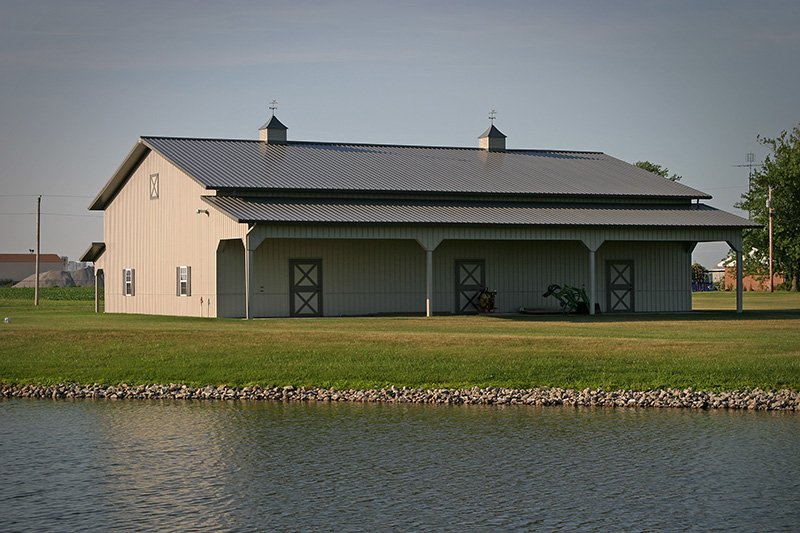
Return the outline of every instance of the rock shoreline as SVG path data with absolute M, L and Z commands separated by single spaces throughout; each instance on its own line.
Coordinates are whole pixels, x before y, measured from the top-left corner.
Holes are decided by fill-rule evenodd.
M 639 391 L 588 389 L 580 390 L 553 388 L 511 389 L 490 387 L 466 389 L 418 389 L 393 387 L 367 390 L 340 390 L 310 387 L 268 387 L 252 386 L 240 388 L 225 386 L 192 387 L 180 384 L 158 385 L 85 385 L 66 383 L 52 386 L 26 385 L 0 385 L 0 398 L 99 399 L 131 399 L 136 400 L 159 399 L 243 401 L 292 401 L 437 404 L 466 405 L 546 405 L 658 408 L 731 409 L 800 411 L 800 392 L 788 390 L 768 391 L 752 389 L 723 392 L 694 391 L 690 389 L 668 389 L 649 391 Z

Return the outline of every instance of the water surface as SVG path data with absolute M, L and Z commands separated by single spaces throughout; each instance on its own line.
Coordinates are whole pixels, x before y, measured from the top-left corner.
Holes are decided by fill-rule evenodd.
M 730 411 L 603 409 L 517 406 L 450 406 L 422 405 L 187 402 L 180 401 L 0 400 L 0 517 L 3 531 L 149 530 L 170 531 L 316 530 L 321 531 L 484 531 L 488 530 L 677 531 L 800 531 L 800 413 Z

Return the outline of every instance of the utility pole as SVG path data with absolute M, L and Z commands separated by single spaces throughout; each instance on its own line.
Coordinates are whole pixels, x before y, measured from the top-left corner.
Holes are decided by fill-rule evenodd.
M 754 153 L 750 152 L 746 154 L 747 165 L 732 165 L 735 167 L 749 167 L 748 178 L 748 193 L 750 193 L 752 189 L 752 185 L 753 169 L 754 166 L 762 166 L 759 164 L 754 164 Z M 748 219 L 752 220 L 752 213 L 748 210 Z
M 772 186 L 769 186 L 769 193 L 767 205 L 769 216 L 769 288 L 771 293 L 774 292 L 773 271 L 773 203 L 772 194 L 773 190 Z
M 41 195 L 39 195 L 37 201 L 37 214 L 36 237 L 36 248 L 35 271 L 35 306 L 39 306 L 39 285 L 40 263 L 40 227 L 41 205 Z

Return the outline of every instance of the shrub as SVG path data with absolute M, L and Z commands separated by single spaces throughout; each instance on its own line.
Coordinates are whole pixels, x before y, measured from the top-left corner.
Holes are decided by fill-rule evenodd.
M 40 300 L 59 301 L 94 301 L 94 287 L 47 287 L 39 289 Z M 35 288 L 18 288 L 6 287 L 0 289 L 0 299 L 19 300 L 33 300 L 35 297 Z M 103 288 L 100 288 L 99 296 L 102 301 L 104 298 L 104 293 Z

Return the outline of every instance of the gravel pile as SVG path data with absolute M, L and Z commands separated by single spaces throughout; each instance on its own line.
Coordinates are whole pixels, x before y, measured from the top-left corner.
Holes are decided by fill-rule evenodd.
M 509 389 L 492 387 L 467 389 L 422 389 L 396 388 L 365 390 L 340 390 L 306 387 L 298 388 L 291 386 L 267 388 L 256 386 L 237 388 L 226 386 L 191 387 L 179 384 L 159 385 L 99 385 L 60 384 L 54 386 L 0 385 L 0 398 L 30 398 L 155 399 L 273 401 L 368 402 L 397 403 L 520 405 L 549 405 L 627 407 L 682 408 L 708 409 L 717 408 L 735 409 L 800 411 L 800 392 L 787 390 L 765 391 L 758 389 L 714 393 L 689 389 L 669 389 L 649 391 L 637 391 L 589 389 L 579 390 L 555 388 Z

